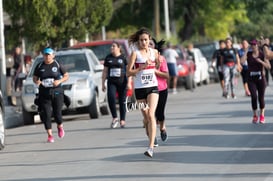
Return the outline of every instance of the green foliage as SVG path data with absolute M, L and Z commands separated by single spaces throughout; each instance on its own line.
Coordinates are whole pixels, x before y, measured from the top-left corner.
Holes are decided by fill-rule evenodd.
M 264 0 L 254 1 L 256 0 L 245 0 L 247 15 L 250 21 L 247 23 L 242 24 L 238 23 L 237 23 L 235 31 L 235 34 L 242 39 L 249 39 L 258 38 L 262 35 L 265 37 L 270 37 L 268 38 L 273 39 L 273 33 L 272 35 L 273 29 L 273 25 L 272 27 L 273 21 L 273 3 L 272 1 Z
M 3 0 L 4 9 L 10 16 L 12 21 L 12 25 L 9 32 L 6 33 L 11 36 L 7 38 L 13 38 L 17 36 L 17 40 L 24 37 L 37 46 L 43 46 L 50 42 L 51 46 L 58 47 L 63 46 L 71 37 L 79 39 L 85 37 L 86 33 L 92 33 L 100 30 L 100 27 L 107 24 L 110 20 L 113 9 L 111 0 L 36 0 Z M 12 32 L 17 32 L 17 35 L 16 35 Z

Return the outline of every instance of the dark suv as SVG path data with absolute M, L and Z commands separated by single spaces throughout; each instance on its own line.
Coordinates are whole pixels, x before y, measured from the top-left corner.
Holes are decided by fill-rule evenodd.
M 80 48 L 85 47 L 91 49 L 96 55 L 101 62 L 102 64 L 106 56 L 110 53 L 110 49 L 113 42 L 113 41 L 118 42 L 121 46 L 122 53 L 125 54 L 125 55 L 127 58 L 128 59 L 130 55 L 130 51 L 127 39 L 115 39 L 111 40 L 100 40 L 96 41 L 86 42 L 79 43 L 71 47 L 72 48 Z

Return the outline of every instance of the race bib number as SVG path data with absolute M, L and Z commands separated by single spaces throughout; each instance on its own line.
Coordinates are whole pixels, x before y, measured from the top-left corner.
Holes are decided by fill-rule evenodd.
M 53 78 L 49 78 L 47 79 L 43 79 L 42 81 L 42 85 L 45 87 L 53 87 L 54 78 L 53 80 Z
M 144 73 L 146 74 L 142 74 L 141 77 L 141 83 L 145 85 L 150 84 L 148 83 L 152 82 L 153 78 L 153 73 Z
M 121 68 L 111 68 L 110 71 L 110 77 L 120 77 L 121 75 Z

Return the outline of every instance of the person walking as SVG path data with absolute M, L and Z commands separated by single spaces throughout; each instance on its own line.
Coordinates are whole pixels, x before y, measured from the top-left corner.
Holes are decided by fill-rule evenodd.
M 241 76 L 242 76 L 243 86 L 245 91 L 245 95 L 248 96 L 250 96 L 250 92 L 248 86 L 248 66 L 247 61 L 243 61 L 245 62 L 241 63 L 242 67 Z M 249 52 L 249 44 L 247 40 L 243 40 L 242 43 L 242 47 L 238 52 L 240 58 L 246 53 L 247 53 L 248 50 Z
M 224 96 L 224 77 L 221 64 L 221 56 L 222 52 L 226 46 L 225 41 L 226 40 L 219 40 L 219 49 L 215 50 L 212 57 L 212 61 L 215 62 L 216 62 L 216 67 L 218 74 L 219 79 L 221 88 L 223 93 L 222 92 L 222 96 Z
M 155 69 L 159 67 L 158 55 L 158 51 L 152 48 L 149 48 L 149 44 L 151 37 L 150 32 L 146 28 L 142 28 L 130 36 L 128 40 L 131 46 L 136 48 L 132 52 L 130 58 L 127 68 L 127 72 L 128 76 L 134 76 L 134 85 L 135 95 L 140 109 L 144 118 L 144 124 L 147 131 L 147 134 L 149 138 L 149 145 L 147 150 L 143 154 L 149 157 L 153 157 L 154 147 L 154 142 L 156 135 L 156 126 L 155 111 L 157 106 L 159 94 L 158 96 L 158 82 L 155 73 Z
M 266 82 L 264 68 L 269 69 L 271 68 L 271 66 L 268 59 L 265 57 L 263 52 L 259 51 L 258 42 L 258 41 L 254 39 L 250 43 L 252 51 L 252 52 L 246 50 L 244 55 L 245 56 L 241 57 L 241 61 L 243 64 L 246 60 L 248 64 L 248 71 L 249 75 L 248 84 L 251 95 L 251 103 L 253 114 L 252 123 L 256 124 L 258 121 L 257 100 L 259 100 L 259 105 L 260 111 L 259 122 L 262 124 L 266 123 L 265 122 L 265 115 L 264 117 L 265 109 L 265 103 L 264 98 L 266 86 Z
M 51 117 L 53 114 L 56 124 L 57 122 L 58 136 L 61 138 L 63 138 L 65 134 L 63 126 L 62 114 L 62 110 L 64 99 L 64 91 L 61 85 L 64 82 L 69 79 L 69 75 L 63 66 L 54 60 L 55 55 L 53 49 L 47 46 L 43 51 L 43 58 L 44 60 L 35 67 L 33 77 L 33 81 L 38 87 L 39 85 L 38 101 L 40 113 L 40 117 L 43 123 L 48 135 L 47 142 L 51 143 L 55 141 L 52 132 L 52 124 Z
M 21 91 L 22 87 L 22 79 L 20 79 L 19 74 L 23 72 L 24 68 L 24 61 L 21 47 L 20 46 L 16 46 L 15 51 L 13 57 L 14 64 L 13 67 L 14 74 L 13 79 L 13 86 L 14 84 L 13 88 L 15 92 L 20 91 Z
M 167 43 L 167 49 L 163 52 L 163 56 L 166 58 L 169 72 L 170 80 L 173 82 L 169 83 L 172 85 L 172 89 L 170 89 L 173 94 L 176 94 L 177 92 L 177 87 L 178 73 L 177 62 L 177 58 L 179 58 L 179 56 L 177 52 L 172 48 L 170 43 Z
M 241 71 L 241 67 L 240 60 L 239 58 L 237 49 L 233 48 L 232 46 L 232 42 L 230 38 L 228 38 L 224 41 L 226 42 L 226 47 L 227 48 L 223 49 L 221 57 L 221 64 L 223 72 L 224 78 L 224 92 L 223 96 L 226 98 L 229 98 L 229 86 L 231 90 L 231 95 L 233 99 L 236 99 L 236 96 L 234 90 L 234 76 L 236 68 L 239 73 Z
M 156 78 L 157 76 L 159 94 L 159 98 L 155 114 L 156 116 L 156 120 L 160 127 L 160 135 L 161 139 L 163 142 L 167 141 L 168 137 L 166 129 L 165 118 L 165 108 L 167 100 L 168 94 L 168 82 L 169 74 L 168 69 L 167 62 L 164 56 L 161 55 L 161 54 L 163 50 L 163 46 L 165 42 L 164 40 L 157 42 L 153 37 L 151 42 L 150 40 L 150 47 L 153 48 L 157 49 L 159 53 L 159 60 L 160 64 L 159 68 L 155 70 Z
M 105 57 L 104 66 L 102 77 L 102 89 L 104 92 L 107 88 L 107 92 L 108 104 L 112 115 L 111 128 L 117 128 L 119 121 L 121 129 L 125 127 L 125 122 L 126 110 L 125 103 L 127 87 L 127 82 L 126 71 L 127 61 L 125 56 L 121 51 L 121 47 L 119 43 L 115 41 L 114 41 L 111 46 L 111 53 Z M 117 115 L 116 104 L 116 93 L 118 94 L 118 98 L 120 117 L 120 122 L 119 120 Z M 105 82 L 107 78 L 107 86 L 106 88 Z

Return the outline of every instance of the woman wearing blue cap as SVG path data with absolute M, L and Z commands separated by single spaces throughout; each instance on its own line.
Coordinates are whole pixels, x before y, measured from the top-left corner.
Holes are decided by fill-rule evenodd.
M 38 102 L 39 100 L 40 117 L 43 122 L 48 135 L 47 141 L 51 143 L 55 141 L 52 133 L 51 118 L 52 112 L 53 110 L 53 115 L 55 120 L 57 124 L 58 131 L 58 135 L 60 138 L 64 137 L 65 132 L 64 131 L 62 121 L 62 108 L 64 100 L 64 91 L 61 86 L 61 83 L 65 82 L 69 77 L 68 73 L 63 66 L 54 60 L 55 55 L 53 49 L 48 47 L 43 50 L 44 61 L 39 64 L 35 67 L 33 78 L 33 82 L 39 86 L 39 97 Z

